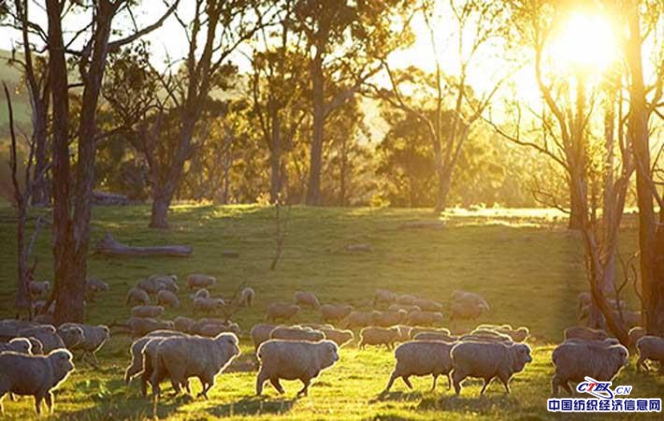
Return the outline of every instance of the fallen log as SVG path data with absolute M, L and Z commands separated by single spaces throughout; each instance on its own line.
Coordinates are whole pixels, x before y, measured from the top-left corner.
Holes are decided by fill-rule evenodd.
M 179 257 L 189 257 L 193 251 L 193 248 L 189 246 L 176 245 L 156 246 L 146 247 L 130 246 L 117 242 L 110 233 L 106 233 L 104 237 L 97 243 L 95 252 L 102 255 L 124 257 L 147 257 L 156 256 Z

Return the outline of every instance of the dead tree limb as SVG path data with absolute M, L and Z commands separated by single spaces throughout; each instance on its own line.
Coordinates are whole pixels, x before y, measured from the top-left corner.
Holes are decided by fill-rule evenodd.
M 158 246 L 146 247 L 130 246 L 117 242 L 110 233 L 106 233 L 104 237 L 97 243 L 95 253 L 102 255 L 117 257 L 140 257 L 155 256 L 178 257 L 189 257 L 193 251 L 193 248 L 189 246 L 175 245 Z

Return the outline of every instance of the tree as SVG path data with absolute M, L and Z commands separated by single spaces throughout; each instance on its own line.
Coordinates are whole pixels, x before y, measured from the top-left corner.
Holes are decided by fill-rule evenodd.
M 84 304 L 87 255 L 90 237 L 91 200 L 94 183 L 94 174 L 96 142 L 99 135 L 96 124 L 97 106 L 107 62 L 108 53 L 132 42 L 160 26 L 175 9 L 177 1 L 156 22 L 125 37 L 111 41 L 114 19 L 122 12 L 128 12 L 134 3 L 125 0 L 73 3 L 68 6 L 65 1 L 49 0 L 46 4 L 48 31 L 41 31 L 46 34 L 47 50 L 49 54 L 49 78 L 53 126 L 53 248 L 55 267 L 55 288 L 49 301 L 56 300 L 55 320 L 58 324 L 69 321 L 82 322 L 84 318 Z M 80 52 L 71 49 L 71 39 L 66 42 L 62 23 L 65 15 L 74 9 L 91 19 L 83 30 L 72 33 L 74 39 L 85 33 L 90 33 Z M 75 59 L 79 71 L 82 96 L 80 115 L 73 128 L 69 97 L 70 84 L 67 62 L 68 57 Z M 77 146 L 76 163 L 73 173 L 70 152 L 71 137 L 70 131 L 74 132 Z

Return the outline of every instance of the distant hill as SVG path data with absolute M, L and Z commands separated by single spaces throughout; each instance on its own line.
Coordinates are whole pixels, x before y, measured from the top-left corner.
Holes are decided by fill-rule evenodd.
M 7 62 L 11 57 L 11 52 L 0 49 L 0 83 L 5 82 L 10 90 L 16 123 L 18 125 L 27 129 L 30 123 L 30 106 L 26 88 L 22 80 L 22 69 L 16 65 L 11 65 Z M 4 91 L 0 97 L 0 138 L 5 138 L 8 134 L 8 111 Z

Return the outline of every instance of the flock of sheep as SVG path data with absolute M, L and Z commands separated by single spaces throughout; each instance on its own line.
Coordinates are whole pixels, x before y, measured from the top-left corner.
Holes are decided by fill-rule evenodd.
M 250 333 L 259 367 L 254 388 L 260 396 L 267 381 L 280 393 L 285 393 L 279 380 L 300 380 L 303 385 L 297 396 L 307 395 L 312 380 L 340 360 L 340 348 L 352 342 L 359 329 L 359 348 L 382 346 L 394 351 L 395 365 L 383 393 L 389 392 L 396 380 L 400 379 L 411 389 L 411 376 L 433 376 L 432 391 L 436 388 L 438 376 L 445 376 L 457 395 L 461 392 L 463 382 L 467 377 L 483 379 L 482 395 L 493 378 L 498 378 L 509 394 L 509 382 L 513 375 L 522 371 L 532 360 L 530 347 L 524 343 L 530 335 L 526 326 L 514 329 L 509 325 L 480 325 L 466 333 L 444 329 L 443 305 L 430 299 L 379 289 L 375 291 L 372 310 L 360 311 L 347 304 L 321 304 L 313 292 L 296 291 L 292 302 L 271 303 L 267 308 L 266 321 L 253 326 Z M 132 315 L 124 325 L 135 340 L 130 348 L 131 361 L 124 374 L 125 383 L 139 377 L 143 396 L 147 395 L 149 386 L 156 397 L 160 397 L 160 384 L 169 380 L 176 393 L 191 392 L 189 380 L 197 377 L 203 386 L 199 395 L 207 398 L 217 376 L 241 354 L 238 337 L 242 334 L 239 326 L 229 319 L 239 308 L 253 306 L 255 291 L 249 287 L 239 290 L 231 300 L 211 296 L 209 289 L 217 283 L 214 277 L 194 273 L 186 279 L 193 310 L 197 315 L 214 316 L 195 319 L 180 316 L 172 320 L 161 320 L 166 308 L 177 309 L 181 306 L 177 278 L 173 275 L 155 275 L 139 281 L 128 292 L 126 302 Z M 36 412 L 40 413 L 42 400 L 52 411 L 54 390 L 74 370 L 73 357 L 97 363 L 95 353 L 110 339 L 109 327 L 70 323 L 56 327 L 48 323 L 53 316 L 45 302 L 36 300 L 37 321 L 0 320 L 0 413 L 5 394 L 34 396 Z M 575 325 L 565 330 L 565 341 L 557 346 L 551 355 L 555 370 L 551 381 L 552 391 L 556 395 L 561 387 L 571 394 L 570 382 L 580 382 L 586 375 L 601 381 L 610 381 L 628 363 L 629 350 L 603 331 Z M 480 294 L 464 291 L 453 291 L 449 306 L 449 321 L 453 326 L 460 321 L 473 321 L 491 309 L 488 303 Z M 664 339 L 646 335 L 642 328 L 634 327 L 630 332 L 631 344 L 640 352 L 636 369 L 647 368 L 646 360 L 664 362 Z M 286 325 L 303 307 L 320 313 L 320 322 Z M 96 295 L 109 289 L 103 281 L 88 281 L 87 301 L 93 301 Z M 36 283 L 29 288 L 37 299 L 48 291 L 48 284 Z

